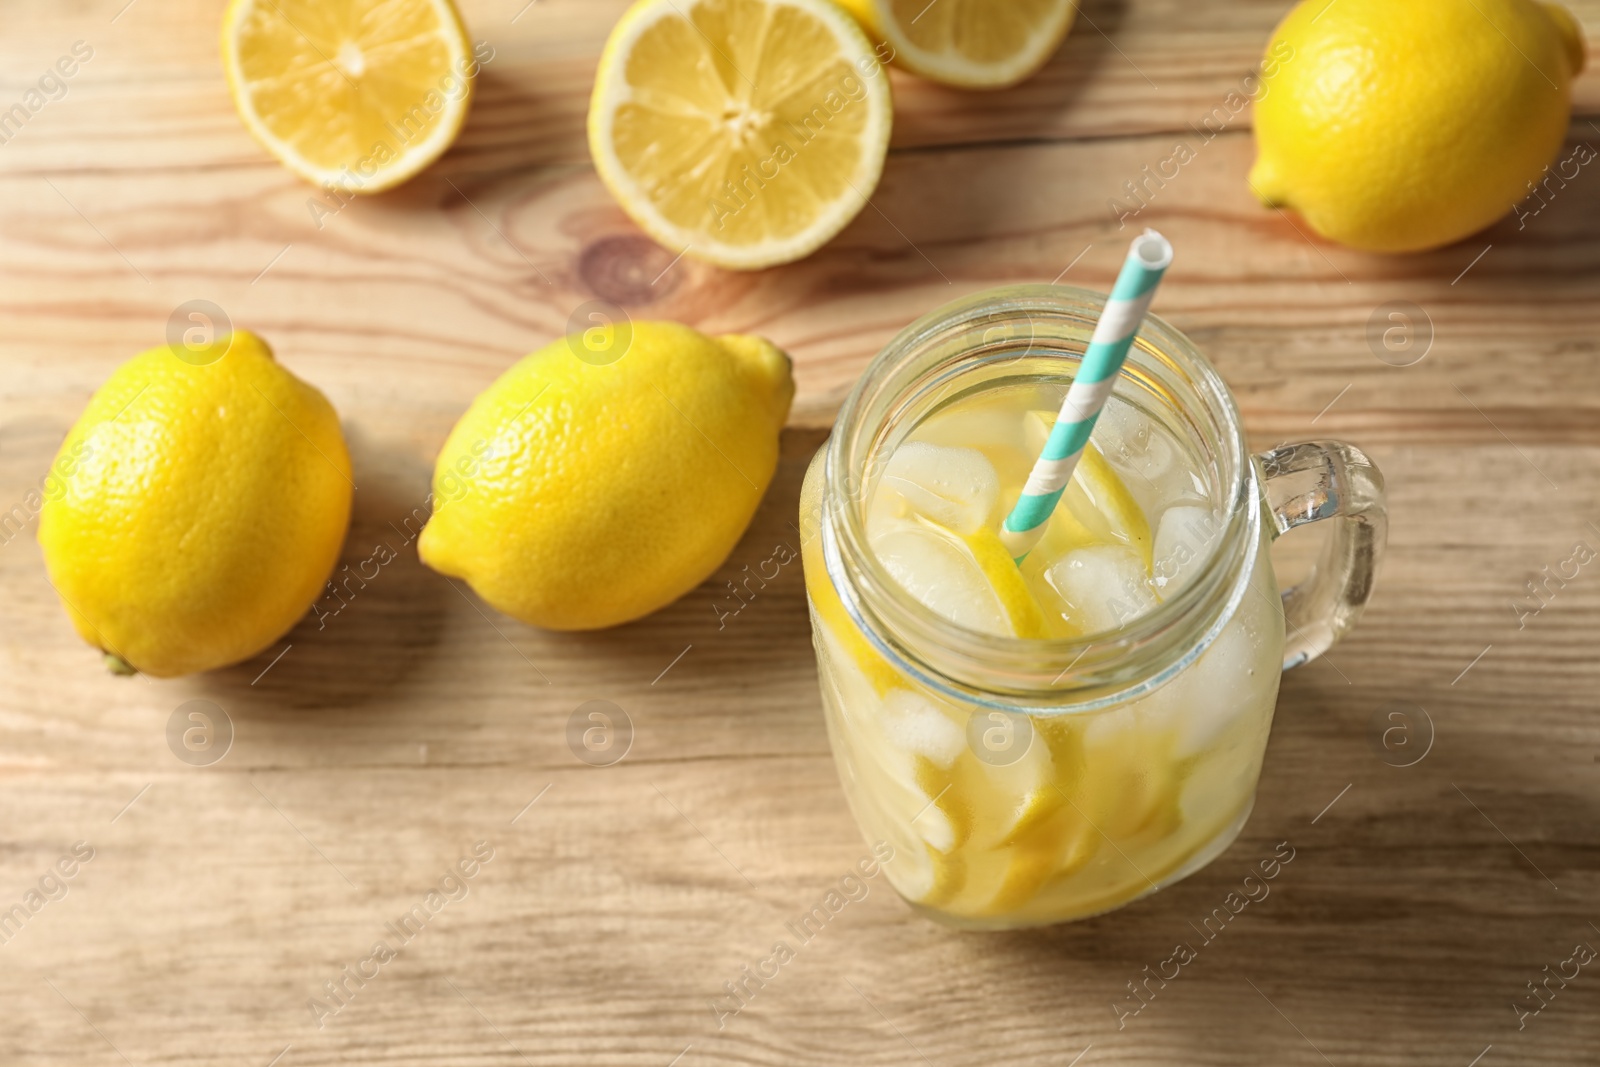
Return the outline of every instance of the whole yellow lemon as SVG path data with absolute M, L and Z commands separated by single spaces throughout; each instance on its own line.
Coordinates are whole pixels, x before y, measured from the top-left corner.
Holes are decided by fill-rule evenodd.
M 1569 119 L 1571 80 L 1584 64 L 1584 46 L 1578 25 L 1565 8 L 1533 0 L 1303 0 L 1279 25 L 1268 47 L 1254 117 L 1258 156 L 1248 180 L 1263 203 L 1295 209 L 1319 235 L 1359 249 L 1390 252 L 1421 250 L 1455 242 L 1493 223 L 1527 195 L 1563 142 Z
M 555 342 L 519 361 L 478 397 L 451 432 L 438 459 L 433 481 L 433 513 L 419 537 L 419 555 L 432 569 L 466 580 L 490 605 L 522 621 L 558 631 L 600 628 L 636 619 L 676 599 L 707 578 L 728 555 L 747 526 L 776 469 L 779 435 L 794 391 L 789 358 L 763 338 L 735 335 L 708 337 L 676 322 L 621 322 Z
M 352 492 L 350 463 L 335 411 L 321 393 L 278 365 L 265 342 L 241 330 L 202 345 L 163 346 L 143 352 L 116 369 L 66 437 L 47 480 L 38 533 L 49 575 L 81 637 L 106 653 L 114 668 L 168 677 L 211 669 L 249 658 L 287 632 L 317 598 L 340 553 L 349 520 Z

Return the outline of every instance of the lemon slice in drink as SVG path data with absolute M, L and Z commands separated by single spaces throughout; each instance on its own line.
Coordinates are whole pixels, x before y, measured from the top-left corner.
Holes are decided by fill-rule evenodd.
M 1137 551 L 1149 573 L 1153 566 L 1153 538 L 1147 517 L 1120 477 L 1095 444 L 1091 441 L 1086 444 L 1061 509 L 1072 506 L 1072 489 L 1081 489 L 1117 539 Z M 1032 411 L 1025 417 L 1030 443 L 1041 451 L 1056 418 L 1056 412 Z
M 1039 70 L 1057 49 L 1071 25 L 1078 5 L 1072 0 L 841 0 L 845 7 L 894 49 L 896 61 L 915 73 L 945 84 L 969 88 L 999 88 L 1018 83 Z
M 600 59 L 588 120 L 589 147 L 599 176 L 622 207 L 646 232 L 669 249 L 733 269 L 755 269 L 801 259 L 838 233 L 862 209 L 880 177 L 892 122 L 889 83 L 861 27 L 829 0 L 639 0 L 614 28 Z
M 224 68 L 234 102 L 248 130 L 281 162 L 308 181 L 347 192 L 374 193 L 404 182 L 439 157 L 455 139 L 464 122 L 478 65 L 452 0 L 233 0 L 224 14 L 221 39 Z
M 1048 820 L 1033 828 L 1032 832 L 1003 853 L 1007 868 L 997 890 L 980 914 L 1006 915 L 1028 903 L 1049 883 L 1070 876 L 1090 860 L 1098 849 L 1099 835 L 1071 810 L 1062 808 L 1052 813 Z
M 964 856 L 941 853 L 925 845 L 913 845 L 909 849 L 897 850 L 895 858 L 885 868 L 896 889 L 909 900 L 932 908 L 945 904 L 960 890 L 967 876 L 967 865 Z
M 901 676 L 862 632 L 850 616 L 828 574 L 819 566 L 808 566 L 804 573 L 811 604 L 819 622 L 823 625 L 851 663 L 857 668 L 880 696 L 903 683 Z
M 1075 473 L 1094 505 L 1111 523 L 1113 527 L 1140 555 L 1148 572 L 1153 568 L 1153 540 L 1148 521 L 1142 509 L 1134 499 L 1123 481 L 1094 444 L 1090 443 L 1086 447 Z
M 1043 610 L 1029 589 L 1011 555 L 1000 540 L 996 532 L 987 527 L 980 527 L 977 531 L 963 538 L 1000 603 L 1014 635 L 1020 638 L 1041 639 L 1050 635 Z

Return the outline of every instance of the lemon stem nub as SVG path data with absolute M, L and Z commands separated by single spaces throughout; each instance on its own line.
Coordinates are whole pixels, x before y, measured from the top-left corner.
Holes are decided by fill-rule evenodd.
M 1584 70 L 1586 65 L 1586 47 L 1581 26 L 1570 12 L 1563 5 L 1544 1 L 1541 5 L 1547 15 L 1555 25 L 1568 59 L 1572 75 L 1576 75 Z
M 1264 156 L 1258 156 L 1247 177 L 1247 181 L 1252 191 L 1263 206 L 1274 209 L 1288 206 L 1281 195 L 1278 178 L 1276 171 L 1266 160 Z
M 138 674 L 138 670 L 117 654 L 106 651 L 103 658 L 105 665 L 111 674 L 119 676 L 132 676 Z

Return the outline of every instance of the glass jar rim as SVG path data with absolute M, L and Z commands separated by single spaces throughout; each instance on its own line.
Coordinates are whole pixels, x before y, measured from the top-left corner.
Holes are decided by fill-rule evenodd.
M 1219 477 L 1212 497 L 1225 522 L 1186 584 L 1170 599 L 1112 629 L 1073 638 L 1032 639 L 997 635 L 967 628 L 925 606 L 891 577 L 867 545 L 864 501 L 874 481 L 867 471 L 875 456 L 886 452 L 883 436 L 894 416 L 883 395 L 902 401 L 928 377 L 980 351 L 955 345 L 954 354 L 929 360 L 929 354 L 980 329 L 985 337 L 1019 319 L 1028 323 L 1023 355 L 1005 357 L 1078 360 L 1066 337 L 1053 337 L 1059 348 L 1037 350 L 1037 323 L 1056 319 L 1086 340 L 1104 304 L 1105 295 L 1065 285 L 1029 285 L 989 289 L 945 305 L 918 319 L 890 341 L 871 362 L 843 404 L 824 459 L 821 527 L 823 559 L 844 607 L 866 638 L 898 669 L 957 699 L 993 708 L 1049 714 L 1092 711 L 1133 698 L 1162 685 L 1200 655 L 1232 617 L 1244 595 L 1259 551 L 1262 509 L 1250 458 L 1233 396 L 1212 365 L 1183 334 L 1155 314 L 1147 315 L 1120 379 L 1134 368 L 1169 374 L 1192 394 L 1175 411 L 1202 419 L 1191 427 L 1204 433 Z M 1024 663 L 1064 666 L 1050 679 Z M 938 651 L 939 667 L 916 650 L 928 646 Z M 852 501 L 852 484 L 861 484 L 860 499 Z

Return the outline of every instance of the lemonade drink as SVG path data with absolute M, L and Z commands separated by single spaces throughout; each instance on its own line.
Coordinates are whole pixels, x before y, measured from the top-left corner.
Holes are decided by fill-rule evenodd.
M 805 540 L 804 558 L 827 722 L 845 791 L 867 838 L 895 845 L 887 876 L 907 901 L 941 919 L 980 928 L 1031 925 L 1082 917 L 1120 905 L 1199 868 L 1229 844 L 1250 811 L 1279 683 L 1285 619 L 1268 557 L 1264 523 L 1229 610 L 1211 629 L 1209 640 L 1155 684 L 1134 685 L 1128 698 L 1020 712 L 918 674 L 868 635 L 840 600 L 818 536 Z M 1001 545 L 996 531 L 1019 494 L 1065 395 L 1066 382 L 1015 382 L 976 390 L 934 409 L 882 456 L 859 493 L 867 548 L 887 575 L 925 608 L 975 634 L 1046 641 L 1108 637 L 1179 596 L 1218 547 L 1227 518 L 1199 459 L 1160 418 L 1113 396 L 1044 537 L 1019 568 Z M 821 511 L 826 447 L 808 470 L 801 514 Z

